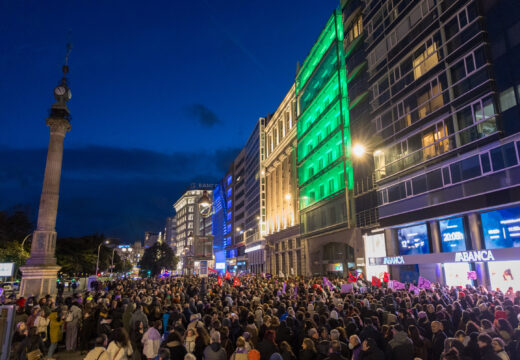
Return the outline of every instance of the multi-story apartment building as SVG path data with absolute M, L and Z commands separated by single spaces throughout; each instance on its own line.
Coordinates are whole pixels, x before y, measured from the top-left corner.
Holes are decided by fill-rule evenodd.
M 244 236 L 246 245 L 245 251 L 247 255 L 248 270 L 253 273 L 260 273 L 265 271 L 265 247 L 264 240 L 266 227 L 265 223 L 266 219 L 265 210 L 266 203 L 265 196 L 265 171 L 260 169 L 260 165 L 265 156 L 265 118 L 260 118 L 257 122 L 245 146 L 244 162 L 245 168 L 244 174 L 245 182 L 245 219 L 243 228 L 238 227 L 234 230 Z
M 204 192 L 207 191 L 209 197 L 212 198 L 213 184 L 197 184 L 195 183 L 190 185 L 181 197 L 175 202 L 174 206 L 176 213 L 177 232 L 176 251 L 176 256 L 179 257 L 178 271 L 188 271 L 188 273 L 194 270 L 194 242 L 198 236 L 204 235 L 200 228 L 204 222 L 198 208 L 198 203 Z M 205 234 L 210 236 L 211 229 Z
M 348 80 L 343 47 L 343 21 L 341 12 L 337 9 L 332 15 L 296 75 L 295 90 L 297 105 L 297 157 L 301 238 L 305 239 L 309 255 L 308 263 L 311 273 L 342 273 L 355 266 L 355 257 L 363 254 L 356 242 L 360 237 L 354 226 L 352 191 L 353 183 L 349 110 L 349 101 L 347 89 Z
M 387 245 L 382 251 L 389 255 L 370 258 L 371 264 L 391 264 L 394 278 L 405 280 L 417 279 L 418 275 L 453 285 L 466 284 L 468 272 L 475 271 L 480 284 L 507 289 L 507 284 L 520 290 L 520 232 L 518 224 L 520 217 L 520 111 L 518 106 L 520 77 L 517 62 L 520 57 L 520 3 L 515 1 L 453 0 L 390 1 L 371 0 L 359 5 L 365 34 L 364 43 L 368 61 L 367 67 L 370 90 L 370 113 L 376 132 L 366 145 L 374 160 L 378 199 L 379 223 Z
M 365 152 L 367 148 L 371 148 L 376 140 L 374 136 L 375 132 L 375 124 L 371 121 L 370 112 L 370 96 L 368 83 L 369 75 L 367 71 L 367 58 L 365 48 L 364 14 L 363 13 L 365 2 L 361 0 L 342 0 L 341 5 L 343 20 L 343 31 L 344 35 L 343 44 L 347 73 L 349 108 L 349 115 L 353 154 L 352 161 L 354 180 L 354 194 L 355 226 L 361 230 L 364 241 L 365 257 L 361 256 L 361 251 L 356 254 L 356 266 L 360 268 L 367 263 L 366 256 L 386 256 L 386 251 L 375 253 L 373 244 L 384 244 L 384 234 L 379 230 L 378 221 L 378 211 L 377 194 L 375 185 L 374 164 L 373 157 Z M 385 265 L 378 266 L 365 266 L 365 275 L 369 279 L 373 276 L 379 276 L 389 270 Z
M 310 273 L 307 264 L 307 259 L 305 243 L 301 241 L 298 208 L 298 183 L 296 163 L 296 103 L 293 85 L 274 114 L 268 117 L 265 129 L 266 138 L 265 158 L 262 164 L 262 168 L 265 173 L 266 195 L 266 258 L 267 272 L 278 275 L 306 275 Z

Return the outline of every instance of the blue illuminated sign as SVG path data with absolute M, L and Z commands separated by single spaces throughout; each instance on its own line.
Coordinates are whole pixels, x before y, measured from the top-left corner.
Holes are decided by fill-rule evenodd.
M 513 207 L 515 208 L 502 209 L 481 214 L 481 220 L 486 248 L 490 249 L 499 248 L 520 247 L 520 207 Z
M 398 237 L 399 249 L 400 255 L 426 254 L 430 252 L 429 247 L 427 228 L 426 224 L 420 224 L 422 225 L 417 225 L 399 229 L 397 230 Z
M 465 234 L 462 217 L 456 217 L 458 218 L 453 218 L 439 221 L 441 237 L 442 251 L 445 252 L 466 251 L 466 241 Z

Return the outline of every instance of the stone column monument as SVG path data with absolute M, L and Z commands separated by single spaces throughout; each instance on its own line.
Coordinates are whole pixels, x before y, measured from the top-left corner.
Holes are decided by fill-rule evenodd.
M 46 120 L 46 124 L 50 127 L 50 138 L 43 184 L 38 215 L 37 227 L 32 236 L 31 254 L 24 266 L 20 268 L 23 274 L 20 289 L 21 296 L 43 296 L 47 294 L 54 294 L 56 290 L 57 273 L 60 268 L 57 264 L 55 253 L 57 235 L 55 228 L 57 214 L 62 163 L 64 138 L 67 132 L 71 129 L 70 120 L 70 113 L 66 103 L 71 99 L 71 91 L 67 85 L 66 76 L 68 72 L 67 55 L 63 71 L 64 75 L 61 82 L 54 90 L 54 95 L 57 101 L 52 105 L 49 116 Z

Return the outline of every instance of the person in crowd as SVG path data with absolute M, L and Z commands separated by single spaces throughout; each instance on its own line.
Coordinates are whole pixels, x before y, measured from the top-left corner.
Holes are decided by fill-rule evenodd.
M 361 350 L 362 350 L 359 357 L 359 360 L 384 360 L 385 358 L 384 352 L 377 346 L 377 342 L 372 338 L 368 338 L 363 341 Z
M 188 353 L 193 353 L 195 349 L 195 341 L 196 337 L 195 330 L 193 329 L 187 329 L 185 333 L 184 340 L 184 344 L 185 348 Z
M 492 341 L 491 345 L 496 354 L 500 357 L 501 360 L 510 360 L 509 356 L 505 350 L 505 343 L 503 339 L 498 337 L 492 339 Z
M 111 333 L 112 340 L 108 346 L 107 351 L 109 354 L 109 360 L 128 360 L 132 359 L 133 350 L 128 334 L 124 328 L 117 328 Z
M 326 360 L 347 360 L 346 358 L 341 355 L 341 345 L 339 341 L 337 340 L 332 340 L 330 343 L 330 347 L 329 354 Z M 356 360 L 360 358 L 361 349 L 361 345 L 359 343 L 356 347 L 360 349 L 359 350 L 355 356 L 356 350 L 352 350 L 353 354 L 352 359 Z M 352 335 L 351 337 L 355 336 L 357 337 L 357 341 L 359 341 L 359 337 L 356 336 L 357 335 Z M 350 346 L 350 342 L 349 340 L 349 344 Z
M 246 343 L 245 338 L 241 336 L 237 339 L 236 344 L 236 349 L 232 354 L 230 358 L 230 360 L 248 360 L 248 354 L 249 350 L 246 347 Z
M 260 353 L 261 357 L 261 360 L 269 360 L 272 354 L 279 351 L 278 347 L 276 343 L 276 332 L 273 330 L 267 330 L 263 336 L 263 340 L 259 343 L 257 348 Z
M 431 343 L 428 339 L 423 337 L 420 333 L 419 328 L 414 325 L 410 325 L 408 328 L 408 334 L 413 344 L 413 348 L 414 358 L 419 358 L 423 360 L 429 360 L 429 354 L 431 347 Z
M 350 352 L 351 350 L 351 355 L 350 360 L 359 360 L 359 356 L 361 351 L 361 342 L 360 338 L 356 335 L 352 335 L 349 337 L 349 341 L 348 345 Z M 336 343 L 336 345 L 340 347 L 339 350 L 338 354 L 342 353 L 341 352 L 341 348 L 339 342 Z
M 390 347 L 392 360 L 413 360 L 414 356 L 414 349 L 413 342 L 408 336 L 400 324 L 393 325 L 392 334 L 392 339 L 387 343 Z
M 15 331 L 13 335 L 11 346 L 12 352 L 13 353 L 15 354 L 20 353 L 20 347 L 28 335 L 28 329 L 25 322 L 21 321 L 17 323 Z
M 477 341 L 480 353 L 480 359 L 483 360 L 501 360 L 501 359 L 496 353 L 492 346 L 492 339 L 487 333 L 483 333 L 479 335 L 478 336 Z
M 49 315 L 49 334 L 50 344 L 47 355 L 47 358 L 52 359 L 55 352 L 57 348 L 59 342 L 61 342 L 63 337 L 63 330 L 64 318 L 63 313 L 61 307 L 55 307 Z
M 169 349 L 167 348 L 160 348 L 158 352 L 158 360 L 167 360 L 174 359 L 171 355 Z M 174 358 L 177 359 L 183 359 L 181 358 Z
M 161 347 L 169 350 L 171 360 L 182 359 L 184 358 L 187 352 L 185 347 L 182 342 L 181 335 L 175 331 L 170 331 L 167 338 L 161 345 Z
M 520 312 L 520 293 L 488 290 L 483 287 L 454 288 L 438 284 L 430 289 L 415 291 L 389 289 L 385 283 L 379 288 L 361 280 L 347 294 L 340 291 L 344 279 L 330 279 L 334 287 L 317 277 L 279 278 L 248 275 L 241 277 L 242 285 L 235 285 L 232 280 L 224 279 L 221 284 L 212 276 L 206 279 L 203 287 L 199 277 L 182 277 L 135 279 L 115 279 L 99 282 L 96 288 L 76 292 L 71 296 L 58 296 L 55 302 L 49 296 L 22 298 L 0 297 L 0 302 L 16 305 L 16 319 L 20 322 L 13 337 L 12 358 L 25 360 L 28 348 L 22 350 L 22 343 L 28 344 L 27 324 L 33 325 L 36 336 L 47 328 L 40 321 L 40 317 L 49 319 L 47 336 L 50 342 L 49 351 L 44 353 L 45 343 L 40 350 L 37 338 L 31 338 L 39 351 L 51 359 L 60 340 L 62 328 L 67 333 L 66 348 L 72 350 L 79 347 L 84 353 L 100 347 L 95 338 L 105 334 L 110 340 L 107 353 L 110 358 L 138 360 L 158 359 L 161 348 L 168 349 L 170 359 L 220 357 L 223 349 L 226 359 L 271 360 L 320 360 L 343 357 L 349 360 L 381 360 L 381 354 L 387 360 L 411 360 L 415 357 L 424 360 L 504 360 L 520 360 L 520 328 L 516 329 Z M 130 336 L 122 336 L 122 329 L 130 329 Z M 339 352 L 331 345 L 339 342 Z M 74 313 L 81 315 L 74 319 Z
M 143 353 L 147 359 L 151 360 L 157 357 L 161 342 L 161 333 L 160 333 L 162 326 L 162 320 L 155 320 L 152 327 L 149 328 L 144 334 L 141 341 L 143 345 Z
M 82 311 L 77 301 L 75 301 L 70 307 L 67 314 L 65 319 L 66 325 L 66 350 L 71 352 L 75 351 L 77 347 L 78 333 L 79 328 L 82 315 Z
M 95 347 L 87 353 L 87 354 L 84 359 L 85 360 L 111 360 L 111 359 L 110 355 L 106 349 L 106 348 L 108 341 L 108 337 L 104 334 L 102 334 L 95 339 Z
M 29 360 L 35 358 L 37 356 L 42 359 L 45 352 L 45 346 L 43 341 L 41 337 L 37 332 L 37 328 L 33 326 L 28 330 L 28 335 L 21 344 L 19 348 L 18 360 Z
M 444 342 L 447 337 L 443 330 L 443 327 L 440 321 L 431 321 L 431 329 L 433 334 L 432 341 L 432 360 L 439 360 L 444 348 Z
M 219 331 L 213 329 L 210 336 L 210 344 L 205 348 L 204 353 L 204 360 L 227 360 L 227 355 L 225 350 L 221 346 L 221 335 Z
M 308 338 L 304 338 L 301 349 L 302 349 L 299 354 L 299 360 L 316 360 L 317 358 L 317 352 L 314 341 L 312 339 Z

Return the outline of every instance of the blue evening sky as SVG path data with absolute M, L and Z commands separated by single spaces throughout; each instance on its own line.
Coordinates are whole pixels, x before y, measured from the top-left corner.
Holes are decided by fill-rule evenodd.
M 76 236 L 97 232 L 131 241 L 141 239 L 144 231 L 159 231 L 174 202 L 188 183 L 193 180 L 216 181 L 220 178 L 239 148 L 243 146 L 258 117 L 274 112 L 293 81 L 297 62 L 304 59 L 339 0 L 225 1 L 47 1 L 0 0 L 0 210 L 24 207 L 35 218 L 41 189 L 46 149 L 49 133 L 44 120 L 53 101 L 52 90 L 58 83 L 69 31 L 73 43 L 69 79 L 72 95 L 69 105 L 72 115 L 72 129 L 66 138 L 57 229 L 59 236 Z

